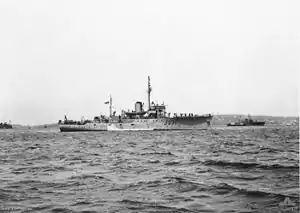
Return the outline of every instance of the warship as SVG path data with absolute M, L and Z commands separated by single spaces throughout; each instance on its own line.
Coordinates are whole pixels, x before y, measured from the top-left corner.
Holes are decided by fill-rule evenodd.
M 81 119 L 81 121 L 68 120 L 67 116 L 65 114 L 64 120 L 59 120 L 58 124 L 61 132 L 93 131 L 146 131 L 183 130 L 202 130 L 210 128 L 213 117 L 211 114 L 201 115 L 190 113 L 174 113 L 173 115 L 167 112 L 167 108 L 165 104 L 155 104 L 151 99 L 152 88 L 150 84 L 150 78 L 148 75 L 148 109 L 144 109 L 144 103 L 136 100 L 134 110 L 129 111 L 121 110 L 121 115 L 116 115 L 116 111 L 112 112 L 112 99 L 111 94 L 109 100 L 104 103 L 109 105 L 109 116 L 99 115 L 101 116 L 95 116 L 93 120 L 89 120 Z
M 231 122 L 226 125 L 228 126 L 264 126 L 266 122 L 264 121 L 253 120 L 250 115 L 247 116 L 249 117 L 242 120 L 237 121 L 239 122 Z

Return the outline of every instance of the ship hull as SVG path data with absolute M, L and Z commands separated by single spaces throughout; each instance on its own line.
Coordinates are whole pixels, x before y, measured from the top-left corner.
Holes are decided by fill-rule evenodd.
M 76 125 L 72 126 L 66 126 L 60 127 L 60 131 L 63 132 L 83 132 L 98 131 L 108 131 L 105 129 L 98 129 L 82 128 Z
M 89 123 L 87 124 L 82 125 L 76 124 L 61 124 L 60 127 L 59 126 L 61 132 L 83 132 L 100 131 L 107 131 L 107 126 L 106 124 L 96 123 Z
M 240 123 L 236 123 L 232 124 L 232 123 L 227 124 L 227 126 L 264 126 L 265 124 L 265 122 L 257 122 L 250 124 Z
M 0 129 L 12 129 L 13 128 L 12 125 L 0 125 Z
M 164 131 L 187 130 L 204 130 L 210 127 L 213 116 L 200 116 L 196 117 L 184 117 L 174 118 L 152 119 L 127 119 L 120 122 L 98 123 L 90 123 L 83 125 L 71 124 L 73 125 L 66 125 L 64 124 L 60 125 L 60 131 L 62 132 L 97 131 Z
M 263 122 L 257 122 L 250 124 L 253 126 L 264 126 L 265 124 L 265 122 L 261 121 Z

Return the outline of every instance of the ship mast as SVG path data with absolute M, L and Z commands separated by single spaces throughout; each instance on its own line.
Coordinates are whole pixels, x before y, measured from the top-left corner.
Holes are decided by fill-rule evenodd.
M 148 109 L 150 112 L 150 96 L 152 89 L 150 83 L 150 76 L 148 76 Z
M 110 117 L 112 117 L 112 98 L 110 94 L 109 104 L 111 105 L 109 106 L 110 112 Z

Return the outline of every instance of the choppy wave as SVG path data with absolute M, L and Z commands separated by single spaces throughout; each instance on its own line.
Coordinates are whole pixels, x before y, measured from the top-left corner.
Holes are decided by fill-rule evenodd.
M 276 169 L 288 169 L 295 170 L 299 169 L 299 165 L 293 165 L 275 164 L 271 162 L 268 164 L 255 163 L 243 162 L 234 162 L 219 160 L 208 160 L 204 162 L 205 165 L 216 166 L 228 167 L 232 167 L 240 169 L 260 168 L 265 169 L 271 169 L 269 170 Z
M 296 208 L 299 204 L 299 134 L 296 128 L 214 129 L 206 131 L 144 132 L 76 133 L 61 133 L 53 131 L 0 131 L 0 197 L 0 211 L 9 212 L 157 212 L 258 212 L 266 211 L 273 212 L 281 208 L 280 205 L 287 197 L 291 203 L 287 210 L 297 212 Z

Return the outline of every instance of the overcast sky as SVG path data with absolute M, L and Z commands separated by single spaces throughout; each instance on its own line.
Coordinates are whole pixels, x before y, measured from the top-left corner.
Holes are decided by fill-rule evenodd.
M 299 1 L 253 0 L 226 0 L 222 1 L 212 0 L 151 0 L 146 1 L 138 0 L 101 1 L 97 0 L 32 0 L 2 0 L 0 4 L 0 120 L 23 124 L 37 124 L 58 122 L 67 112 L 70 119 L 80 119 L 82 115 L 90 118 L 101 113 L 109 113 L 108 105 L 103 105 L 111 92 L 116 110 L 134 108 L 134 101 L 140 100 L 147 103 L 147 75 L 151 76 L 153 91 L 152 100 L 167 103 L 169 112 L 218 113 L 222 114 L 235 113 L 240 114 L 292 116 L 297 115 L 299 102 L 297 81 L 300 57 L 299 6 Z

